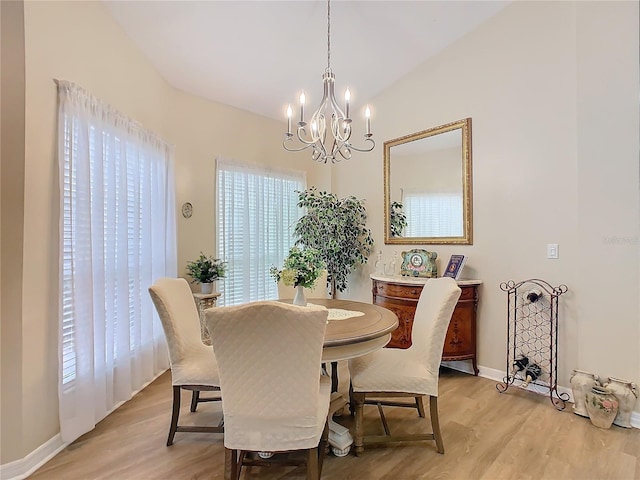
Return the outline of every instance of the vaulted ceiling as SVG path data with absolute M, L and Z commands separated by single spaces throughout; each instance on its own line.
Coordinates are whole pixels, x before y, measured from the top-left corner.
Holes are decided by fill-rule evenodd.
M 321 77 L 327 65 L 327 3 L 323 1 L 110 1 L 103 2 L 127 34 L 169 83 L 180 90 L 276 119 L 284 119 L 286 104 L 296 104 L 299 93 L 304 90 L 310 107 L 319 103 L 322 93 Z M 336 76 L 336 94 L 340 99 L 347 85 L 351 90 L 353 106 L 357 108 L 434 55 L 487 20 L 511 2 L 505 1 L 452 0 L 446 1 L 364 1 L 332 0 L 331 5 L 331 67 Z

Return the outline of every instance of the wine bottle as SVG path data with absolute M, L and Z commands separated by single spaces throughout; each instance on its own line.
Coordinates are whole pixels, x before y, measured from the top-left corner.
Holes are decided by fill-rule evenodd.
M 526 378 L 522 385 L 522 388 L 527 388 L 530 383 L 535 380 L 541 375 L 542 371 L 540 366 L 534 363 L 526 367 L 525 374 Z
M 542 296 L 542 292 L 540 290 L 536 289 L 531 289 L 524 293 L 525 302 L 530 303 L 534 303 L 538 301 Z
M 529 358 L 523 355 L 516 359 L 515 359 L 514 363 L 515 373 L 519 372 L 523 370 L 528 366 L 529 362 Z

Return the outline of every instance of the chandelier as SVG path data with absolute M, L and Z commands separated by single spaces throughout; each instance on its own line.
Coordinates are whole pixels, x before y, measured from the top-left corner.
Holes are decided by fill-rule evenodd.
M 340 107 L 335 98 L 335 76 L 331 69 L 330 62 L 330 0 L 327 0 L 327 66 L 323 75 L 323 97 L 319 107 L 310 118 L 310 124 L 305 123 L 305 95 L 303 91 L 300 95 L 300 118 L 297 124 L 296 135 L 297 143 L 292 132 L 292 109 L 290 104 L 287 109 L 287 130 L 283 143 L 284 149 L 288 151 L 301 151 L 311 148 L 313 161 L 326 163 L 330 160 L 332 164 L 351 158 L 352 150 L 360 152 L 370 152 L 375 146 L 371 131 L 371 112 L 369 106 L 365 107 L 366 130 L 363 147 L 357 148 L 350 143 L 351 134 L 350 101 L 350 90 L 346 89 L 344 99 L 344 112 Z

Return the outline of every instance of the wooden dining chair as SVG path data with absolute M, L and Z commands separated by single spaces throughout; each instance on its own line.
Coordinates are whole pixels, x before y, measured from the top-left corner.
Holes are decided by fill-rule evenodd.
M 211 335 L 215 355 L 219 365 L 223 407 L 225 414 L 225 478 L 238 479 L 243 466 L 290 465 L 306 464 L 307 479 L 318 479 L 321 473 L 328 435 L 327 421 L 331 398 L 329 378 L 321 374 L 321 361 L 328 311 L 322 307 L 302 307 L 278 302 L 268 301 L 210 309 L 205 312 L 205 321 Z M 304 457 L 300 462 L 280 453 L 304 450 Z M 276 453 L 272 458 L 264 459 L 264 453 Z M 262 452 L 262 456 L 250 452 Z
M 356 455 L 362 453 L 365 444 L 382 444 L 412 441 L 435 440 L 438 453 L 444 453 L 444 446 L 440 429 L 437 404 L 439 371 L 446 332 L 461 291 L 454 279 L 447 277 L 428 280 L 421 293 L 416 310 L 412 333 L 412 346 L 407 349 L 384 348 L 367 355 L 349 360 L 348 368 L 351 377 L 350 394 L 351 405 L 354 410 L 356 427 L 354 443 Z M 382 406 L 409 407 L 417 409 L 420 417 L 424 417 L 425 413 L 422 399 L 425 394 L 429 396 L 432 433 L 427 434 L 395 435 L 391 434 Z M 364 404 L 377 406 L 386 435 L 364 435 L 363 428 Z M 412 397 L 413 402 L 387 400 L 390 397 Z
M 223 420 L 216 426 L 184 426 L 178 425 L 181 401 L 181 389 L 192 391 L 191 411 L 195 413 L 198 403 L 203 402 L 220 401 L 220 382 L 217 363 L 211 348 L 202 343 L 199 316 L 190 287 L 184 278 L 160 278 L 149 288 L 149 292 L 160 318 L 168 346 L 173 388 L 173 406 L 167 446 L 172 445 L 176 432 L 210 433 L 224 433 Z M 200 397 L 202 390 L 215 392 L 212 396 Z

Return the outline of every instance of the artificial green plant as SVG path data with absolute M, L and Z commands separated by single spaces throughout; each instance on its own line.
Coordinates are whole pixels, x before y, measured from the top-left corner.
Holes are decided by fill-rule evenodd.
M 320 255 L 326 266 L 333 297 L 336 291 L 344 291 L 348 287 L 348 275 L 359 265 L 365 264 L 371 252 L 373 241 L 371 232 L 366 225 L 366 212 L 364 201 L 351 196 L 340 199 L 334 194 L 323 191 L 318 191 L 315 187 L 298 192 L 298 206 L 306 209 L 306 213 L 299 219 L 295 227 L 296 245 L 313 248 L 319 251 Z

